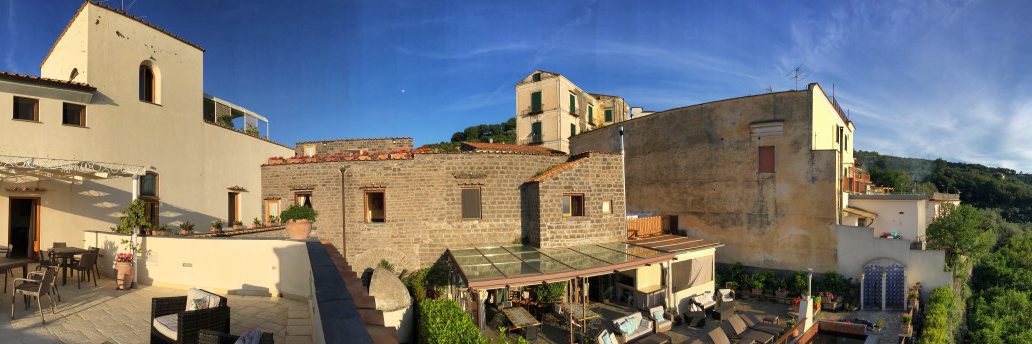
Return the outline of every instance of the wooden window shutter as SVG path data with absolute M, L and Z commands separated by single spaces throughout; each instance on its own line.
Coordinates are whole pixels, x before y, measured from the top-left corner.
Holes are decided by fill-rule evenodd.
M 759 148 L 759 173 L 775 173 L 775 146 L 763 146 Z

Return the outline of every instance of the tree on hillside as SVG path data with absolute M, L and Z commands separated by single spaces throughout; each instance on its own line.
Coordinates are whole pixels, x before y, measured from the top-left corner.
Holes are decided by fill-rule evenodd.
M 944 204 L 939 218 L 929 225 L 926 232 L 930 246 L 934 248 L 947 250 L 947 265 L 952 268 L 956 267 L 959 257 L 977 258 L 987 252 L 993 243 L 994 233 L 987 227 L 987 222 L 982 213 L 972 206 L 964 204 L 956 207 L 952 204 Z

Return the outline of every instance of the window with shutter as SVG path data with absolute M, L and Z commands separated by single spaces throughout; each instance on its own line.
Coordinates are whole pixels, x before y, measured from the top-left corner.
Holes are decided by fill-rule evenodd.
M 606 109 L 605 112 L 604 118 L 606 123 L 609 123 L 613 121 L 613 116 L 612 109 Z
M 569 112 L 573 114 L 576 114 L 576 99 L 575 95 L 571 94 L 569 96 L 569 100 L 570 106 L 569 104 L 570 109 Z
M 531 106 L 530 113 L 537 113 L 542 111 L 542 96 L 540 91 L 531 93 Z
M 588 122 L 592 124 L 594 124 L 593 117 L 593 108 L 592 106 L 588 106 Z
M 763 146 L 759 148 L 759 166 L 758 168 L 760 173 L 775 173 L 775 150 L 774 146 Z
M 461 191 L 461 214 L 463 219 L 479 219 L 482 217 L 481 208 L 481 188 L 463 188 Z
M 573 136 L 577 134 L 576 129 L 576 124 L 570 124 L 570 136 Z
M 532 123 L 531 134 L 532 138 L 531 136 L 532 141 L 537 142 L 541 140 L 542 131 L 542 127 L 541 122 L 534 122 Z

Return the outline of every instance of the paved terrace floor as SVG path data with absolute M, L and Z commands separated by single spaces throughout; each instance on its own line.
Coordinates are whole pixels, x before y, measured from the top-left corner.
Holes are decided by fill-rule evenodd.
M 29 310 L 25 310 L 21 297 L 16 298 L 15 319 L 10 318 L 12 285 L 8 285 L 7 293 L 0 295 L 0 343 L 149 343 L 151 298 L 185 295 L 186 290 L 147 286 L 125 291 L 116 290 L 114 281 L 109 278 L 99 278 L 97 288 L 91 283 L 83 282 L 82 289 L 76 289 L 76 278 L 70 278 L 66 286 L 59 286 L 63 302 L 57 302 L 56 314 L 52 313 L 44 296 L 45 325 L 41 322 L 36 304 L 32 302 Z M 231 333 L 238 335 L 249 328 L 259 328 L 275 334 L 275 343 L 310 343 L 311 329 L 307 302 L 285 298 L 227 295 L 229 305 L 231 309 Z M 11 274 L 20 277 L 21 269 L 14 269 Z

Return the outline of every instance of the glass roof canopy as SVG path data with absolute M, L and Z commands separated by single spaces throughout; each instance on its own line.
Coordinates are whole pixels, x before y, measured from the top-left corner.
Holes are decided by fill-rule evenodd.
M 531 246 L 523 245 L 453 249 L 448 249 L 448 254 L 457 266 L 469 287 L 475 289 L 486 289 L 537 284 L 565 280 L 577 277 L 590 277 L 634 268 L 673 259 L 673 254 L 623 242 L 584 245 L 568 247 L 539 249 Z

